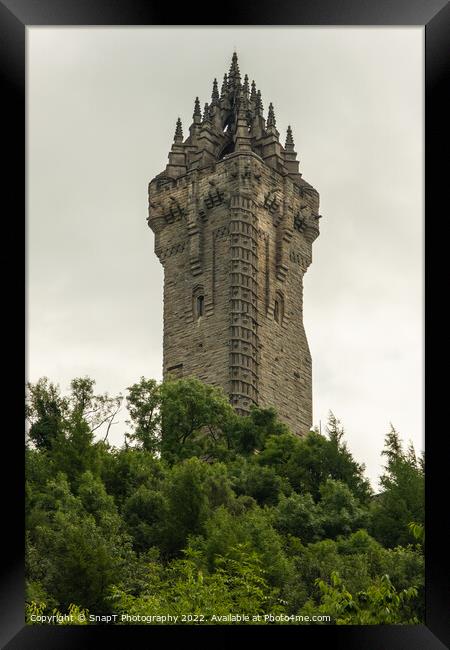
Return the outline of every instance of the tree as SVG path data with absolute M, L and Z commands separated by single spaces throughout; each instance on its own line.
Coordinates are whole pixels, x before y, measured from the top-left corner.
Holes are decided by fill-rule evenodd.
M 310 601 L 302 608 L 301 613 L 305 615 L 324 614 L 331 616 L 331 624 L 343 625 L 400 624 L 418 624 L 418 618 L 410 616 L 408 606 L 410 602 L 417 596 L 417 590 L 414 586 L 397 592 L 386 574 L 376 580 L 366 590 L 353 594 L 349 592 L 337 572 L 332 571 L 329 583 L 319 579 L 317 583 L 322 595 L 319 607 L 314 602 Z
M 323 537 L 323 526 L 320 508 L 316 505 L 312 497 L 309 493 L 303 494 L 294 493 L 287 497 L 282 496 L 277 508 L 274 510 L 275 514 L 275 525 L 278 530 L 285 535 L 290 535 L 298 538 L 304 543 L 308 543 L 317 541 Z
M 161 491 L 157 491 L 149 487 L 145 484 L 141 484 L 126 500 L 123 507 L 123 516 L 128 531 L 132 537 L 133 541 L 133 545 L 136 550 L 141 552 L 149 550 L 152 547 L 160 547 L 164 544 L 167 521 L 169 514 L 169 505 L 166 497 Z
M 196 458 L 189 458 L 173 466 L 163 487 L 163 492 L 168 504 L 164 550 L 170 555 L 178 553 L 186 544 L 189 536 L 201 534 L 204 530 L 204 526 L 214 509 L 229 502 L 232 494 L 225 468 L 222 464 L 211 465 Z
M 232 421 L 231 433 L 230 434 L 232 447 L 239 453 L 245 455 L 252 454 L 263 449 L 267 439 L 271 436 L 281 436 L 289 433 L 288 427 L 278 419 L 277 411 L 273 408 L 262 408 L 252 405 L 249 415 L 235 418 Z
M 290 577 L 291 566 L 283 547 L 283 539 L 272 524 L 272 513 L 270 509 L 258 507 L 255 503 L 238 514 L 234 514 L 232 502 L 228 507 L 222 506 L 213 511 L 207 519 L 199 536 L 190 539 L 190 543 L 193 548 L 201 551 L 208 563 L 208 567 L 212 570 L 217 564 L 217 557 L 234 557 L 232 549 L 241 544 L 246 544 L 261 557 L 269 583 L 280 588 Z
M 130 539 L 124 532 L 121 520 L 112 501 L 105 492 L 101 484 L 88 472 L 80 478 L 80 496 L 74 495 L 64 475 L 60 472 L 55 480 L 49 482 L 46 491 L 36 503 L 33 515 L 30 521 L 29 550 L 29 582 L 41 585 L 45 593 L 50 594 L 57 604 L 65 608 L 73 602 L 97 611 L 110 609 L 106 597 L 107 586 L 118 580 L 132 558 Z M 31 560 L 39 556 L 42 561 Z
M 26 417 L 29 424 L 28 438 L 34 444 L 37 449 L 44 451 L 50 451 L 53 447 L 57 439 L 63 436 L 64 426 L 64 422 L 68 409 L 68 399 L 61 397 L 59 386 L 52 383 L 44 376 L 34 384 L 30 382 L 27 383 Z
M 185 549 L 184 557 L 170 562 L 165 568 L 154 562 L 149 567 L 147 583 L 140 594 L 133 596 L 119 589 L 112 589 L 112 599 L 116 612 L 143 617 L 157 616 L 163 613 L 178 617 L 178 624 L 235 624 L 228 619 L 229 613 L 245 614 L 250 617 L 280 611 L 276 590 L 268 584 L 262 562 L 257 553 L 244 544 L 238 544 L 232 551 L 232 557 L 221 557 L 217 559 L 217 568 L 211 573 L 203 567 L 200 553 L 190 548 Z M 216 618 L 223 617 L 222 621 Z
M 127 399 L 131 429 L 122 448 L 111 447 L 107 440 L 122 398 L 96 394 L 94 380 L 87 377 L 72 380 L 67 396 L 45 378 L 28 386 L 27 415 L 29 426 L 26 454 L 26 568 L 28 612 L 60 613 L 65 611 L 106 613 L 177 614 L 282 613 L 328 613 L 340 624 L 417 622 L 424 617 L 423 498 L 424 464 L 411 445 L 405 451 L 394 429 L 386 437 L 383 493 L 374 500 L 362 465 L 357 464 L 345 445 L 343 428 L 331 413 L 325 436 L 314 430 L 302 439 L 292 434 L 272 409 L 253 408 L 247 417 L 237 416 L 222 391 L 191 378 L 161 383 L 143 378 L 128 388 Z
M 320 519 L 324 536 L 331 539 L 335 538 L 339 535 L 347 535 L 354 531 L 365 526 L 367 522 L 367 515 L 362 508 L 359 502 L 352 493 L 347 485 L 341 481 L 329 479 L 320 486 L 320 491 L 321 499 L 319 503 Z
M 64 472 L 71 483 L 75 484 L 86 470 L 98 473 L 101 453 L 104 449 L 101 442 L 94 443 L 94 434 L 105 428 L 104 445 L 121 403 L 121 396 L 111 397 L 106 393 L 98 396 L 94 392 L 95 381 L 87 377 L 76 378 L 71 381 L 69 394 L 61 398 L 59 387 L 50 382 L 44 377 L 34 384 L 27 383 L 27 393 L 26 416 L 30 426 L 28 436 L 35 450 L 47 454 L 46 462 L 52 470 L 53 476 L 59 471 Z M 28 460 L 32 460 L 33 456 L 29 453 Z
M 134 384 L 128 388 L 127 405 L 131 420 L 126 423 L 133 425 L 133 432 L 127 434 L 127 438 L 131 441 L 136 441 L 144 450 L 153 453 L 160 451 L 161 437 L 160 427 L 161 421 L 161 416 L 160 412 L 161 402 L 161 392 L 160 387 L 155 380 L 141 377 L 140 381 Z
M 89 429 L 92 435 L 106 424 L 106 431 L 103 439 L 106 441 L 110 428 L 114 422 L 114 418 L 120 410 L 122 401 L 122 396 L 111 397 L 108 393 L 102 394 L 94 394 L 95 379 L 87 377 L 73 379 L 71 383 L 71 393 L 69 399 L 71 407 L 70 421 L 74 427 L 82 423 Z
M 216 455 L 217 451 L 228 448 L 230 444 L 227 432 L 231 422 L 237 417 L 222 390 L 218 388 L 205 384 L 194 378 L 187 378 L 178 380 L 166 381 L 161 385 L 161 405 L 162 427 L 161 450 L 162 457 L 170 463 L 195 455 L 208 458 Z
M 141 485 L 153 490 L 159 491 L 168 469 L 165 464 L 151 453 L 138 447 L 125 447 L 118 449 L 113 448 L 109 450 L 101 466 L 101 475 L 108 493 L 113 496 L 120 510 L 128 498 L 134 495 Z
M 251 457 L 246 457 L 238 456 L 235 461 L 228 463 L 228 471 L 234 491 L 239 495 L 247 495 L 252 497 L 261 505 L 273 505 L 277 504 L 280 496 L 283 492 L 290 492 L 290 487 L 288 482 L 279 476 L 274 468 L 260 464 Z
M 384 472 L 380 479 L 383 491 L 372 505 L 372 535 L 387 547 L 394 547 L 398 545 L 406 545 L 413 540 L 409 526 L 412 521 L 420 525 L 424 525 L 424 475 L 422 461 L 417 458 L 413 447 L 411 446 L 405 451 L 398 434 L 391 425 L 391 429 L 386 436 L 384 449 L 382 453 L 387 459 Z
M 297 438 L 291 434 L 285 433 L 278 436 L 268 436 L 264 447 L 258 455 L 258 462 L 265 465 L 273 466 L 280 475 L 288 479 L 293 489 L 300 493 L 309 492 L 316 502 L 320 500 L 320 486 L 329 479 L 338 480 L 346 484 L 357 499 L 364 504 L 369 502 L 371 491 L 370 484 L 364 476 L 364 467 L 354 460 L 343 439 L 344 432 L 338 421 L 331 412 L 326 437 L 317 431 L 312 431 L 302 438 Z

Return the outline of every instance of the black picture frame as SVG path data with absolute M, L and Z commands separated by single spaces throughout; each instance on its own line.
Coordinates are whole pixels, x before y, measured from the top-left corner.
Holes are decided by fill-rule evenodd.
M 425 277 L 427 316 L 431 292 L 440 277 L 439 261 L 446 259 L 444 247 L 441 256 L 429 247 L 444 212 L 439 210 L 447 184 L 445 161 L 439 156 L 449 115 L 445 92 L 450 64 L 450 6 L 446 0 L 313 0 L 294 2 L 264 0 L 258 3 L 240 1 L 217 7 L 217 24 L 211 3 L 196 2 L 177 6 L 141 0 L 0 0 L 0 76 L 2 84 L 3 136 L 3 158 L 6 163 L 7 182 L 3 184 L 3 236 L 2 259 L 3 263 L 4 349 L 12 351 L 12 363 L 2 372 L 4 404 L 2 452 L 4 463 L 2 501 L 3 526 L 0 595 L 0 644 L 9 650 L 80 648 L 97 648 L 103 644 L 117 644 L 126 648 L 148 647 L 161 634 L 167 643 L 178 637 L 185 643 L 213 635 L 226 642 L 237 634 L 245 642 L 262 632 L 268 642 L 292 633 L 303 648 L 318 643 L 330 643 L 335 648 L 374 650 L 419 650 L 444 648 L 450 644 L 450 578 L 447 521 L 445 502 L 446 439 L 445 422 L 439 428 L 432 425 L 431 418 L 446 403 L 436 384 L 426 394 L 426 624 L 414 626 L 317 626 L 219 627 L 85 626 L 24 626 L 24 455 L 22 431 L 24 365 L 19 362 L 26 326 L 24 315 L 25 223 L 25 119 L 25 32 L 27 27 L 42 25 L 213 25 L 378 25 L 383 26 L 420 25 L 425 27 L 425 155 L 427 268 Z M 438 319 L 427 317 L 426 378 L 431 379 L 431 340 L 441 341 L 447 337 Z M 5 470 L 6 464 L 13 469 L 10 477 Z

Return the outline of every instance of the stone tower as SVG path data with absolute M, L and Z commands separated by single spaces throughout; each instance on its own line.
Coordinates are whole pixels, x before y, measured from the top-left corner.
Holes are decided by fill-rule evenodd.
M 201 112 L 199 100 L 195 98 L 193 120 L 185 139 L 179 118 L 166 168 L 149 183 L 149 225 L 155 235 L 155 251 L 164 268 L 164 314 L 163 377 L 195 376 L 209 384 L 222 386 L 238 413 L 247 415 L 252 404 L 275 408 L 294 433 L 304 435 L 312 426 L 312 391 L 311 358 L 303 324 L 303 277 L 311 261 L 312 243 L 319 234 L 318 192 L 302 178 L 290 126 L 284 147 L 280 144 L 273 105 L 269 103 L 267 119 L 264 118 L 261 93 L 246 75 L 241 79 L 237 57 L 234 52 L 228 75 L 224 75 L 220 94 L 216 78 L 213 83 L 211 99 Z

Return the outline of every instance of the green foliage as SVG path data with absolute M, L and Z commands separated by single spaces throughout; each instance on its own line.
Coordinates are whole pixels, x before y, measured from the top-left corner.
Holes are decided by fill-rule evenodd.
M 170 555 L 182 550 L 186 544 L 189 536 L 203 533 L 205 525 L 214 508 L 227 503 L 231 500 L 232 494 L 227 477 L 225 465 L 220 464 L 210 465 L 194 457 L 186 460 L 174 466 L 171 471 L 169 478 L 163 486 L 163 492 L 167 499 L 167 511 L 165 535 L 165 539 L 162 543 L 163 550 Z
M 409 525 L 412 521 L 419 525 L 424 525 L 424 471 L 422 462 L 417 457 L 411 445 L 405 452 L 402 445 L 397 432 L 392 427 L 385 440 L 385 447 L 382 453 L 387 459 L 385 471 L 380 480 L 383 491 L 374 502 L 372 508 L 372 533 L 380 542 L 389 547 L 400 545 L 406 545 L 411 542 L 412 537 Z
M 25 612 L 25 620 L 26 624 L 35 624 L 43 616 L 47 617 L 49 624 L 64 625 L 87 625 L 89 611 L 78 606 L 72 603 L 68 606 L 68 611 L 64 614 L 56 608 L 49 610 L 46 603 L 38 603 L 32 600 L 26 603 Z
M 155 380 L 141 377 L 140 381 L 128 388 L 127 405 L 131 420 L 127 423 L 132 425 L 133 429 L 132 433 L 127 434 L 127 439 L 132 442 L 136 442 L 145 450 L 151 452 L 155 452 L 159 450 L 161 437 L 160 432 L 161 414 L 160 416 L 161 400 L 161 394 L 160 387 Z
M 210 517 L 206 523 L 203 535 L 191 540 L 191 546 L 201 552 L 210 570 L 217 566 L 217 558 L 224 557 L 233 557 L 232 549 L 240 545 L 249 543 L 262 559 L 269 581 L 272 585 L 281 587 L 290 575 L 291 565 L 283 548 L 283 539 L 272 526 L 271 519 L 271 512 L 254 504 L 240 513 L 235 514 L 225 507 L 218 508 Z M 232 504 L 231 509 L 235 509 Z
M 169 504 L 167 498 L 162 492 L 151 489 L 146 484 L 142 484 L 136 490 L 125 502 L 122 510 L 125 523 L 133 541 L 134 548 L 141 552 L 145 551 L 155 546 L 161 546 L 164 542 L 166 538 L 166 532 L 169 509 Z
M 136 597 L 119 590 L 112 590 L 112 599 L 115 604 L 115 611 L 133 616 L 147 617 L 164 615 L 179 616 L 179 623 L 213 623 L 212 617 L 228 616 L 232 612 L 242 612 L 251 616 L 277 611 L 277 591 L 268 585 L 259 555 L 244 545 L 238 545 L 232 549 L 232 557 L 217 557 L 217 569 L 211 573 L 199 566 L 199 553 L 188 548 L 184 554 L 184 558 L 172 561 L 164 569 L 159 565 L 150 565 L 147 583 L 141 595 Z M 190 614 L 191 620 L 182 621 L 185 614 Z
M 319 504 L 322 520 L 322 525 L 325 537 L 334 538 L 340 535 L 347 535 L 366 524 L 368 518 L 358 500 L 352 493 L 348 486 L 341 481 L 329 479 L 320 486 L 320 494 L 321 498 Z
M 278 474 L 275 468 L 259 464 L 254 457 L 249 457 L 238 456 L 234 461 L 229 463 L 228 469 L 233 489 L 237 495 L 248 495 L 252 497 L 260 504 L 277 505 L 281 494 L 290 491 L 289 483 Z
M 312 431 L 302 438 L 297 438 L 288 433 L 268 436 L 264 447 L 258 457 L 258 463 L 274 467 L 281 477 L 285 477 L 296 492 L 306 492 L 311 494 L 315 501 L 319 501 L 321 485 L 329 479 L 340 481 L 346 485 L 360 502 L 366 505 L 369 501 L 371 494 L 370 484 L 364 476 L 364 467 L 356 463 L 343 440 L 344 432 L 338 421 L 331 412 L 326 437 L 317 431 Z
M 59 387 L 44 377 L 39 380 L 36 384 L 27 383 L 27 392 L 26 415 L 29 425 L 28 438 L 34 444 L 37 449 L 43 451 L 52 449 L 55 442 L 63 433 L 63 425 L 68 407 L 67 399 L 62 398 L 60 395 Z
M 72 380 L 67 396 L 45 378 L 27 386 L 28 437 L 26 451 L 26 537 L 27 623 L 40 614 L 51 618 L 51 624 L 86 624 L 89 611 L 97 615 L 124 614 L 131 616 L 192 615 L 180 624 L 232 623 L 226 619 L 212 619 L 238 612 L 257 617 L 265 614 L 306 615 L 328 614 L 338 624 L 373 624 L 422 622 L 424 614 L 423 458 L 417 458 L 411 446 L 405 452 L 395 430 L 388 433 L 384 454 L 388 462 L 381 480 L 383 492 L 374 499 L 362 465 L 355 461 L 345 444 L 340 423 L 331 413 L 325 436 L 314 430 L 302 439 L 291 434 L 272 409 L 253 408 L 247 417 L 237 416 L 222 391 L 191 378 L 160 383 L 144 378 L 128 388 L 126 402 L 130 417 L 124 446 L 117 450 L 106 441 L 123 398 L 96 394 L 94 381 L 86 377 Z
M 101 466 L 101 476 L 108 493 L 114 497 L 116 503 L 120 509 L 129 497 L 133 496 L 138 488 L 143 485 L 147 486 L 150 490 L 159 490 L 166 472 L 166 466 L 152 454 L 138 447 L 126 447 L 121 449 L 111 449 Z
M 275 526 L 283 535 L 290 535 L 299 539 L 304 543 L 308 543 L 317 541 L 323 537 L 322 515 L 319 508 L 314 501 L 310 493 L 300 494 L 293 492 L 289 497 L 281 497 L 278 507 L 275 511 Z
M 413 586 L 398 592 L 392 584 L 388 575 L 384 575 L 379 578 L 365 590 L 353 594 L 348 590 L 336 571 L 332 571 L 330 580 L 330 584 L 318 578 L 317 583 L 321 593 L 321 601 L 319 607 L 309 601 L 301 610 L 303 614 L 313 615 L 319 613 L 331 616 L 331 622 L 339 625 L 361 625 L 402 623 L 407 624 L 418 624 L 418 619 L 409 615 L 408 605 L 417 595 L 417 589 Z
M 106 494 L 104 486 L 87 473 L 80 477 L 79 497 L 73 494 L 63 473 L 59 473 L 55 480 L 48 482 L 45 490 L 36 501 L 35 507 L 30 517 L 28 543 L 28 580 L 37 583 L 61 605 L 66 608 L 73 601 L 90 608 L 103 608 L 106 587 L 116 581 L 131 554 L 130 541 L 122 529 L 122 523 L 111 497 Z
M 45 461 L 51 468 L 53 477 L 58 471 L 64 472 L 70 483 L 75 485 L 80 475 L 88 469 L 98 474 L 107 435 L 121 404 L 121 396 L 111 398 L 108 394 L 100 395 L 94 394 L 95 380 L 85 377 L 72 380 L 69 395 L 64 397 L 60 396 L 60 389 L 45 378 L 40 379 L 36 384 L 27 383 L 26 417 L 29 425 L 28 440 L 31 444 L 27 446 L 47 454 Z M 94 443 L 94 433 L 100 430 L 107 427 L 103 443 Z
M 216 454 L 217 450 L 224 450 L 229 447 L 230 441 L 227 433 L 231 422 L 237 417 L 221 389 L 207 385 L 194 378 L 188 378 L 175 381 L 166 381 L 160 386 L 162 426 L 161 455 L 171 464 L 194 455 L 207 458 Z
M 284 434 L 289 434 L 289 430 L 285 424 L 279 421 L 275 409 L 271 408 L 264 409 L 252 405 L 250 415 L 232 419 L 232 426 L 230 430 L 230 436 L 233 448 L 240 454 L 248 455 L 263 449 L 267 440 L 271 436 L 280 436 Z
M 419 524 L 415 522 L 409 522 L 408 527 L 411 533 L 415 539 L 419 542 L 423 544 L 425 540 L 425 530 L 423 524 Z

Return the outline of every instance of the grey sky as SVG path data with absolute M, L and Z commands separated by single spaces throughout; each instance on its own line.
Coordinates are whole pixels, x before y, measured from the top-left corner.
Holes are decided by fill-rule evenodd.
M 343 421 L 349 447 L 374 482 L 379 474 L 384 436 L 391 421 L 405 440 L 412 440 L 418 451 L 423 445 L 423 28 L 28 28 L 28 267 L 28 379 L 34 381 L 44 374 L 66 389 L 72 377 L 86 375 L 96 378 L 98 391 L 117 393 L 143 376 L 162 378 L 162 269 L 153 251 L 153 234 L 147 226 L 147 182 L 164 168 L 178 115 L 182 119 L 185 136 L 191 121 L 194 96 L 209 102 L 213 77 L 221 81 L 236 47 L 241 70 L 261 88 L 265 109 L 272 100 L 282 140 L 287 126 L 291 124 L 304 178 L 315 186 L 321 195 L 321 234 L 313 246 L 313 262 L 305 278 L 304 318 L 313 361 L 314 423 L 325 425 L 329 408 Z M 114 444 L 122 442 L 123 422 L 109 436 Z

